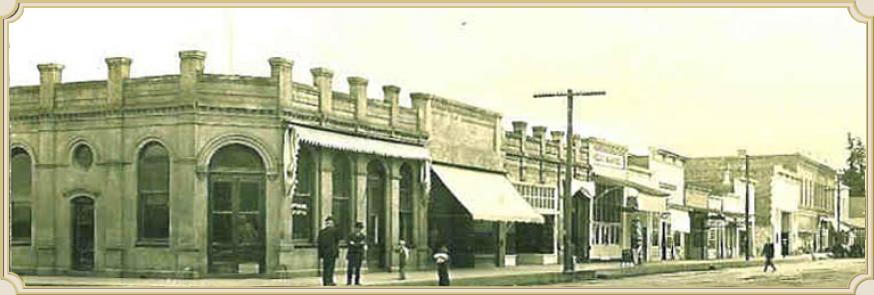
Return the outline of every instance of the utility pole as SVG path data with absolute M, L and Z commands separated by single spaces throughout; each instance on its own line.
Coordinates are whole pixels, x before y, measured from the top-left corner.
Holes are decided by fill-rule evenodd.
M 751 233 L 750 216 L 750 190 L 749 159 L 749 155 L 745 153 L 745 218 L 745 225 L 746 247 L 745 260 L 748 261 L 750 260 L 752 249 Z
M 571 186 L 574 169 L 574 149 L 572 140 L 573 136 L 573 100 L 575 96 L 587 96 L 606 95 L 605 91 L 576 92 L 569 88 L 566 93 L 561 92 L 551 93 L 542 93 L 533 95 L 534 98 L 553 97 L 567 97 L 567 119 L 566 142 L 566 158 L 565 179 L 563 193 L 564 198 L 562 203 L 563 209 L 563 233 L 564 248 L 563 259 L 563 273 L 570 273 L 574 272 L 573 247 L 570 231 L 573 225 L 571 216 L 572 212 L 571 191 Z
M 841 187 L 841 175 L 838 173 L 836 173 L 836 199 L 837 197 L 836 204 L 836 229 L 838 236 L 838 238 L 842 239 L 841 224 Z

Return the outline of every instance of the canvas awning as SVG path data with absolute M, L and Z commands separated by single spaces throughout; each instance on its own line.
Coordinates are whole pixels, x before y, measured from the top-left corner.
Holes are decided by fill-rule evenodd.
M 842 225 L 850 227 L 856 229 L 865 229 L 865 219 L 863 218 L 853 218 L 849 219 L 843 219 L 841 223 L 842 223 Z
M 438 164 L 433 164 L 432 170 L 449 191 L 470 214 L 474 220 L 512 222 L 537 223 L 544 223 L 544 218 L 531 207 L 518 193 L 509 180 L 504 174 L 480 171 Z
M 291 124 L 288 128 L 293 132 L 295 132 L 298 139 L 302 142 L 313 145 L 329 148 L 341 150 L 399 158 L 423 160 L 430 160 L 430 154 L 428 149 L 423 146 L 419 146 L 376 139 L 323 130 Z
M 618 178 L 597 174 L 594 175 L 595 182 L 607 184 L 612 185 L 628 187 L 633 188 L 643 193 L 651 196 L 666 197 L 670 195 L 669 193 L 658 188 L 651 187 L 647 185 L 635 182 L 625 179 Z

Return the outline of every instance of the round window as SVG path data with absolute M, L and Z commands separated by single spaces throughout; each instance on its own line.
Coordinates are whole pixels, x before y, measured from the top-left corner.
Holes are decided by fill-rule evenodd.
M 83 144 L 76 147 L 73 154 L 73 162 L 76 167 L 83 169 L 88 169 L 92 165 L 93 159 L 93 155 L 91 150 L 89 146 Z

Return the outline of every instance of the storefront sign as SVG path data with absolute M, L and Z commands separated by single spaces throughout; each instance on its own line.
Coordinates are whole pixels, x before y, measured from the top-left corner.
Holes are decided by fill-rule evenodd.
M 625 165 L 624 156 L 612 154 L 600 151 L 593 151 L 592 159 L 594 164 L 598 164 L 600 165 L 612 167 L 620 169 L 624 169 Z

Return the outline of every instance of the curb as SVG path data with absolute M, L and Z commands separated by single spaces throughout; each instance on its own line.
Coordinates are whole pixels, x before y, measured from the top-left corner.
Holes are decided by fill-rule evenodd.
M 639 268 L 612 270 L 600 272 L 595 276 L 599 279 L 617 279 L 656 274 L 663 274 L 680 272 L 703 271 L 710 271 L 722 269 L 737 268 L 757 266 L 761 266 L 764 260 L 760 259 L 747 261 L 743 260 L 739 261 L 716 261 L 709 263 L 694 263 L 678 265 L 652 265 Z M 775 261 L 778 263 L 798 263 L 811 260 L 807 257 L 793 257 Z

